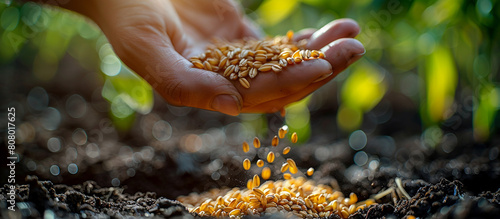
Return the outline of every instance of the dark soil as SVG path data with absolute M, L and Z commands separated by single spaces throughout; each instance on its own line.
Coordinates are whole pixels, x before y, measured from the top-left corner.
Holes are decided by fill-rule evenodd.
M 158 98 L 152 112 L 145 115 L 137 114 L 130 130 L 123 131 L 112 125 L 109 119 L 109 104 L 101 97 L 102 83 L 98 83 L 95 73 L 81 70 L 71 77 L 61 76 L 43 85 L 17 75 L 15 71 L 3 71 L 24 86 L 11 89 L 13 92 L 2 107 L 15 106 L 17 110 L 17 125 L 25 137 L 15 150 L 21 156 L 16 167 L 16 212 L 8 211 L 6 201 L 9 190 L 7 183 L 0 188 L 0 211 L 2 218 L 34 218 L 55 216 L 64 218 L 109 217 L 125 217 L 129 216 L 154 217 L 192 216 L 183 205 L 174 200 L 179 196 L 221 187 L 244 187 L 250 175 L 245 173 L 241 165 L 244 156 L 240 144 L 258 135 L 263 142 L 268 142 L 284 121 L 279 115 L 232 117 L 208 111 L 170 106 Z M 479 144 L 473 141 L 470 118 L 461 114 L 461 125 L 454 125 L 447 121 L 442 123 L 439 141 L 429 143 L 422 133 L 417 108 L 398 95 L 389 93 L 374 110 L 366 115 L 362 128 L 367 137 L 367 145 L 359 151 L 366 153 L 367 160 L 358 165 L 353 160 L 357 151 L 349 147 L 349 135 L 340 131 L 335 125 L 335 104 L 325 104 L 320 108 L 311 110 L 312 135 L 308 143 L 293 148 L 290 154 L 300 168 L 314 167 L 316 171 L 312 178 L 319 183 L 334 185 L 345 194 L 355 192 L 362 201 L 388 188 L 396 187 L 395 179 L 400 178 L 411 199 L 388 195 L 376 201 L 379 203 L 353 214 L 350 218 L 404 218 L 411 215 L 423 218 L 494 218 L 500 216 L 500 136 L 494 135 L 488 142 Z M 85 99 L 81 104 L 87 108 L 82 117 L 74 118 L 71 107 L 66 103 L 74 93 Z M 28 101 L 34 86 L 41 86 L 47 94 L 47 105 L 38 106 Z M 47 129 L 45 119 L 48 107 L 56 110 L 61 118 L 55 129 Z M 168 124 L 159 131 L 171 126 L 171 132 L 159 137 L 155 124 Z M 60 67 L 61 71 L 75 68 L 71 58 L 66 58 Z M 61 144 L 53 149 L 48 146 L 49 139 L 57 137 Z M 243 124 L 261 124 L 255 126 L 257 131 L 264 130 L 264 134 L 257 134 Z M 85 142 L 80 142 L 78 132 L 85 132 Z M 322 101 L 328 103 L 337 103 L 334 96 Z M 2 183 L 6 182 L 7 171 L 2 169 Z M 258 121 L 266 121 L 270 131 L 265 132 L 264 126 Z M 77 172 L 69 173 L 70 165 L 77 167 Z M 278 174 L 271 179 L 280 179 Z M 4 146 L 1 154 L 6 154 Z

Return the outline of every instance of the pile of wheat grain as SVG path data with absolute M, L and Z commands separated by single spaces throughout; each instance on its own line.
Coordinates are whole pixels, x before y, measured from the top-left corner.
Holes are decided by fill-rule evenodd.
M 213 45 L 208 46 L 205 52 L 197 56 L 192 57 L 189 59 L 196 68 L 204 69 L 218 73 L 231 80 L 239 80 L 240 85 L 246 88 L 250 88 L 250 80 L 254 78 L 259 74 L 273 72 L 278 73 L 288 66 L 300 63 L 304 61 L 312 59 L 325 58 L 325 55 L 321 51 L 315 50 L 306 50 L 305 47 L 308 41 L 304 40 L 296 42 L 292 40 L 293 36 L 293 32 L 289 31 L 286 36 L 277 36 L 273 38 L 262 40 L 248 38 L 232 42 L 220 40 L 215 41 Z

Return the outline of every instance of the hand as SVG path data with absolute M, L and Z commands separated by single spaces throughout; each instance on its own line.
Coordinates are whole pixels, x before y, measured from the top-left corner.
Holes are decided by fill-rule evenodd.
M 75 4 L 69 3 L 66 7 L 88 16 L 96 22 L 108 38 L 116 53 L 125 64 L 148 81 L 159 94 L 172 104 L 218 111 L 231 115 L 236 115 L 243 112 L 276 112 L 288 104 L 303 98 L 326 83 L 364 54 L 364 47 L 355 39 L 344 39 L 356 36 L 360 29 L 353 20 L 343 19 L 334 21 L 317 31 L 307 30 L 297 33 L 295 39 L 309 39 L 308 49 L 322 49 L 328 60 L 312 60 L 288 67 L 278 74 L 260 74 L 250 81 L 251 89 L 242 88 L 237 81 L 231 81 L 216 73 L 195 68 L 187 59 L 203 52 L 213 38 L 222 38 L 228 40 L 238 39 L 246 36 L 259 37 L 259 33 L 241 13 L 233 1 L 225 0 L 206 1 L 202 0 L 141 0 L 108 0 L 104 1 L 96 0 Z

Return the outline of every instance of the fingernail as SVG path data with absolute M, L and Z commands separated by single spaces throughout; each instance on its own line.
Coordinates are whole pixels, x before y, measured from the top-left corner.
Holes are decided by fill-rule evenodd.
M 353 40 L 349 42 L 353 43 L 351 44 L 353 53 L 357 55 L 361 55 L 365 54 L 366 51 L 362 43 L 357 40 Z
M 312 82 L 315 83 L 321 81 L 327 78 L 333 74 L 333 72 L 329 72 L 331 73 L 325 74 L 321 76 Z
M 224 94 L 226 95 L 220 95 L 215 97 L 212 103 L 212 108 L 217 111 L 230 115 L 235 116 L 239 114 L 240 112 L 240 106 L 239 101 L 237 97 L 233 95 L 228 95 Z
M 351 64 L 356 61 L 363 56 L 366 52 L 366 50 L 362 44 L 357 40 L 353 40 L 352 43 L 352 54 L 353 54 L 350 58 L 348 62 L 348 64 Z

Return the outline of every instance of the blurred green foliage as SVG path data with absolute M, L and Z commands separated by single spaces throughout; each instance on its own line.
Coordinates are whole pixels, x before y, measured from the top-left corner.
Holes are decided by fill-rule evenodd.
M 359 128 L 362 123 L 363 115 L 377 104 L 385 93 L 400 93 L 411 99 L 420 109 L 423 127 L 432 129 L 455 114 L 465 104 L 463 100 L 470 97 L 473 101 L 473 126 L 476 139 L 482 141 L 487 139 L 494 129 L 499 127 L 497 114 L 500 108 L 499 82 L 500 32 L 498 25 L 500 14 L 500 5 L 499 1 L 483 0 L 470 1 L 460 0 L 379 0 L 375 1 L 361 0 L 347 1 L 309 0 L 286 1 L 282 0 L 251 0 L 241 2 L 249 15 L 270 35 L 282 34 L 290 29 L 296 31 L 309 27 L 320 28 L 334 19 L 348 17 L 358 21 L 362 30 L 358 38 L 365 46 L 367 51 L 365 57 L 346 71 L 347 77 L 340 77 L 338 91 L 341 97 L 337 114 L 338 127 L 348 132 Z
M 268 35 L 281 35 L 290 29 L 296 31 L 305 28 L 319 28 L 337 18 L 349 17 L 359 22 L 362 32 L 357 38 L 366 46 L 366 56 L 327 86 L 335 85 L 340 98 L 337 119 L 338 127 L 348 133 L 360 128 L 364 114 L 370 111 L 386 95 L 397 93 L 405 96 L 418 106 L 424 130 L 423 137 L 453 115 L 465 104 L 464 99 L 473 99 L 473 126 L 476 139 L 483 142 L 499 125 L 498 113 L 500 106 L 499 63 L 500 57 L 500 30 L 498 26 L 500 14 L 500 2 L 493 0 L 359 0 L 347 1 L 313 0 L 240 0 L 244 10 Z M 153 105 L 152 88 L 141 79 L 135 76 L 116 56 L 98 28 L 78 15 L 31 3 L 20 4 L 3 1 L 0 5 L 0 67 L 11 65 L 14 59 L 33 69 L 33 76 L 42 81 L 51 80 L 56 74 L 61 59 L 66 52 L 77 59 L 87 69 L 103 72 L 104 82 L 103 95 L 111 104 L 111 116 L 124 129 L 130 126 L 134 113 L 148 113 Z M 310 135 L 310 112 L 307 106 L 313 101 L 309 98 L 288 107 L 286 121 L 291 130 Z M 97 63 L 92 57 L 98 57 Z
M 61 60 L 65 54 L 69 54 L 79 61 L 81 66 L 91 71 L 102 72 L 103 84 L 102 95 L 110 104 L 110 117 L 118 129 L 125 130 L 129 129 L 133 124 L 136 112 L 145 114 L 151 111 L 153 104 L 153 92 L 151 86 L 125 66 L 116 56 L 107 40 L 96 25 L 79 15 L 52 7 L 46 7 L 30 2 L 23 4 L 15 2 L 8 3 L 2 2 L 0 6 L 0 37 L 0 66 L 14 65 L 14 61 L 18 60 L 32 71 L 32 76 L 42 82 L 50 81 L 56 76 Z

